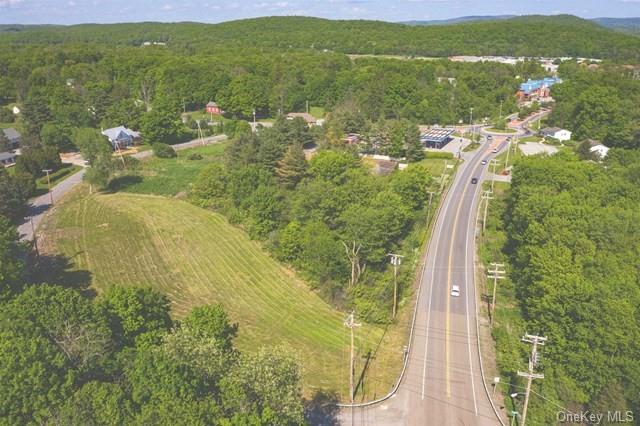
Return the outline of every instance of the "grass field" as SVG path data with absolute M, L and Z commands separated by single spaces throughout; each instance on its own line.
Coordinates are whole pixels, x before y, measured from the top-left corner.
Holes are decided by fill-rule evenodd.
M 220 161 L 227 143 L 220 143 L 176 152 L 178 157 L 170 159 L 162 159 L 154 157 L 141 161 L 139 170 L 134 173 L 126 173 L 112 181 L 111 189 L 124 192 L 173 196 L 180 192 L 188 190 L 190 185 L 194 182 L 201 170 L 213 161 Z M 198 154 L 203 157 L 199 160 L 192 160 L 188 157 L 193 154 Z
M 303 365 L 304 394 L 309 396 L 319 389 L 334 389 L 343 399 L 347 398 L 348 379 L 349 335 L 343 324 L 345 314 L 334 309 L 326 303 L 292 272 L 284 268 L 267 254 L 258 243 L 249 239 L 243 231 L 229 224 L 223 216 L 173 198 L 127 193 L 120 193 L 86 196 L 86 188 L 81 188 L 59 202 L 54 215 L 49 215 L 42 226 L 47 251 L 53 254 L 63 254 L 71 260 L 74 271 L 90 271 L 90 286 L 98 292 L 112 285 L 131 286 L 150 286 L 166 294 L 170 298 L 173 315 L 179 319 L 197 305 L 222 303 L 232 319 L 239 323 L 238 347 L 243 350 L 253 350 L 262 345 L 287 344 L 298 352 Z M 378 397 L 390 389 L 399 372 L 410 309 L 402 309 L 400 324 L 386 330 L 382 327 L 364 324 L 357 329 L 357 375 L 363 369 L 365 355 L 370 351 L 373 355 L 366 378 L 366 399 Z
M 486 131 L 494 133 L 498 133 L 511 134 L 518 132 L 517 131 L 513 129 L 509 128 L 502 129 L 498 129 L 493 127 L 489 128 L 487 128 Z

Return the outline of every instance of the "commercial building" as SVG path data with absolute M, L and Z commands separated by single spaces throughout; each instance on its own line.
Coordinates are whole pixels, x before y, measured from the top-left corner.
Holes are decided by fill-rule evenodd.
M 548 77 L 541 80 L 532 80 L 530 79 L 526 82 L 521 84 L 519 89 L 516 95 L 519 101 L 524 101 L 543 100 L 550 97 L 550 88 L 555 84 L 562 83 L 561 79 L 554 77 Z
M 449 128 L 432 128 L 420 136 L 420 141 L 428 148 L 435 148 L 440 149 L 452 140 L 452 135 L 456 130 Z

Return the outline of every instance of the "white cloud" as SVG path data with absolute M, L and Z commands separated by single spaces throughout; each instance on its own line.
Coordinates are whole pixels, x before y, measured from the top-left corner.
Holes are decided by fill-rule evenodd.
M 173 9 L 173 6 L 169 4 L 165 4 L 162 8 L 162 10 L 168 11 Z

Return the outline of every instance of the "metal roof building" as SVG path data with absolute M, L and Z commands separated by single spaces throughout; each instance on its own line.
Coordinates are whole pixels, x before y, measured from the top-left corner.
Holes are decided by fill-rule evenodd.
M 446 128 L 434 128 L 426 132 L 421 135 L 420 140 L 425 146 L 430 147 L 440 148 L 445 145 L 451 140 L 451 136 L 455 131 L 454 129 Z

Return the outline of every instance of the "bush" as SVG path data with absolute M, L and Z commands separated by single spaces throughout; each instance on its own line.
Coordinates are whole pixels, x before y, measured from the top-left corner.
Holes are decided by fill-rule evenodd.
M 154 143 L 152 147 L 154 155 L 159 158 L 175 158 L 177 155 L 174 149 L 170 145 L 162 143 Z
M 192 153 L 186 158 L 189 160 L 195 161 L 198 160 L 202 160 L 204 157 L 200 154 L 196 153 Z
M 453 153 L 449 152 L 444 152 L 426 151 L 425 154 L 425 158 L 430 159 L 452 159 L 454 158 Z
M 0 122 L 7 123 L 13 123 L 15 118 L 13 112 L 8 108 L 4 107 L 0 107 Z

